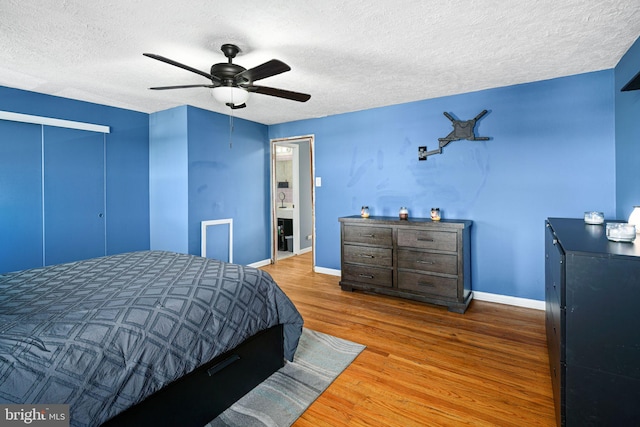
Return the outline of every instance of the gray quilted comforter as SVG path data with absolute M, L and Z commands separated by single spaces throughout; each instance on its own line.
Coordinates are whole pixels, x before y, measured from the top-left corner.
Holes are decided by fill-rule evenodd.
M 265 271 L 189 255 L 157 251 L 149 251 L 116 255 L 0 275 L 0 403 L 65 403 L 70 405 L 71 426 L 98 425 L 147 396 L 260 331 L 278 324 L 284 324 L 285 357 L 292 360 L 302 329 L 302 318 L 292 303 Z

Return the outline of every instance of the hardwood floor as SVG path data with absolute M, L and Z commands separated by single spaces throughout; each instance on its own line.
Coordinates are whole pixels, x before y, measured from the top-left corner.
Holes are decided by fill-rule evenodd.
M 283 260 L 262 268 L 270 273 L 296 305 L 305 320 L 305 327 L 364 344 L 368 347 L 358 357 L 312 405 L 294 425 L 298 427 L 339 426 L 553 426 L 555 421 L 544 326 L 544 312 L 535 310 L 473 300 L 465 315 L 450 313 L 443 307 L 359 292 L 345 292 L 340 289 L 338 277 L 313 272 L 311 257 L 309 253 Z

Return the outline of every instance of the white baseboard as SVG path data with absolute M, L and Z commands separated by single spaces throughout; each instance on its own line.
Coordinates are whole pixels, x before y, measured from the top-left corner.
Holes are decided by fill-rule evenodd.
M 314 268 L 314 272 L 340 277 L 341 275 L 341 270 L 337 269 L 333 269 L 315 266 Z
M 266 259 L 264 260 L 255 262 L 255 263 L 248 264 L 247 266 L 255 268 L 257 268 L 271 264 L 271 260 L 270 259 Z
M 484 301 L 497 303 L 515 306 L 540 310 L 545 310 L 545 301 L 535 300 L 489 293 L 477 291 L 473 290 L 473 298 L 480 301 Z
M 271 264 L 271 260 L 270 259 L 267 259 L 259 261 L 249 264 L 247 266 L 255 268 L 257 268 Z M 312 251 L 312 247 L 307 247 L 309 248 L 304 248 L 302 249 L 297 253 L 294 255 L 299 255 L 310 252 Z M 338 275 L 340 275 L 340 270 L 338 270 Z

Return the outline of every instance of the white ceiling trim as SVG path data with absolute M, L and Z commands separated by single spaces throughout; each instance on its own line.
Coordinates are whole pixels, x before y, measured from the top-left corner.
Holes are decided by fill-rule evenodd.
M 0 120 L 4 120 L 41 125 L 88 131 L 103 133 L 110 133 L 110 127 L 108 126 L 88 123 L 75 121 L 65 120 L 47 117 L 24 114 L 5 111 L 0 111 Z

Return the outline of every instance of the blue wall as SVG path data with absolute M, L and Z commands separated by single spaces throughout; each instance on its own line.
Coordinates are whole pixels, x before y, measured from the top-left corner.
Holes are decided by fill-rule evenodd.
M 188 228 L 188 144 L 187 107 L 183 106 L 151 114 L 149 118 L 149 160 L 150 248 L 154 250 L 167 250 L 182 253 L 189 253 Z
M 200 221 L 229 218 L 233 219 L 234 254 L 233 261 L 240 264 L 248 264 L 270 258 L 270 224 L 269 220 L 270 204 L 270 158 L 267 126 L 254 122 L 233 118 L 233 132 L 230 131 L 230 120 L 228 116 L 192 107 L 189 107 L 189 219 L 190 253 L 200 254 Z
M 615 69 L 615 115 L 616 143 L 616 201 L 618 218 L 627 219 L 632 210 L 633 206 L 640 205 L 640 152 L 640 90 L 624 92 L 620 92 L 621 88 L 640 71 L 640 37 L 621 59 Z
M 152 114 L 150 120 L 151 152 L 151 248 L 171 250 L 184 253 L 201 254 L 200 221 L 232 218 L 234 230 L 234 262 L 244 265 L 270 258 L 269 191 L 269 145 L 266 126 L 237 118 L 233 120 L 233 133 L 230 132 L 230 121 L 228 116 L 192 107 L 178 107 L 173 109 Z
M 10 88 L 0 86 L 0 110 L 32 115 L 105 125 L 110 126 L 111 131 L 106 138 L 106 248 L 108 254 L 149 248 L 148 159 L 148 149 L 149 135 L 148 114 Z M 0 222 L 9 211 L 14 215 L 24 215 L 30 218 L 43 216 L 35 210 L 41 209 L 41 205 L 36 206 L 20 203 L 20 199 L 12 199 L 11 206 L 3 205 L 1 209 Z M 15 167 L 23 172 L 27 170 L 36 174 L 41 173 L 39 160 L 33 161 L 33 156 L 21 156 L 23 162 Z M 36 190 L 32 182 L 40 183 L 42 179 L 38 176 L 37 180 L 21 180 L 17 183 L 18 193 L 32 195 Z M 15 236 L 11 236 L 12 244 L 29 246 L 29 251 L 33 252 L 34 240 L 30 237 L 16 241 Z M 0 138 L 15 137 L 17 141 L 26 135 L 21 131 L 11 136 L 3 134 Z M 0 191 L 6 191 L 7 182 L 1 182 Z M 23 268 L 34 266 L 32 257 L 27 265 L 20 266 Z M 0 244 L 6 245 L 5 236 L 0 236 Z M 39 157 L 39 147 L 35 153 Z
M 548 216 L 581 217 L 585 210 L 602 210 L 607 218 L 624 218 L 637 201 L 638 191 L 631 183 L 638 159 L 638 129 L 633 120 L 639 108 L 637 94 L 618 95 L 618 89 L 637 70 L 638 41 L 615 69 L 369 110 L 270 126 L 234 118 L 234 133 L 229 133 L 229 117 L 191 107 L 181 107 L 152 115 L 0 87 L 0 110 L 111 125 L 107 146 L 108 253 L 149 248 L 154 227 L 149 220 L 167 206 L 149 205 L 149 183 L 159 176 L 148 166 L 154 155 L 149 143 L 174 141 L 181 163 L 172 173 L 180 178 L 157 187 L 182 201 L 170 207 L 178 212 L 180 235 L 167 240 L 184 252 L 199 253 L 200 220 L 234 218 L 234 262 L 252 263 L 269 257 L 269 139 L 315 134 L 315 175 L 322 178 L 322 187 L 316 189 L 316 261 L 319 268 L 340 269 L 339 216 L 358 214 L 361 205 L 369 205 L 374 215 L 397 215 L 399 206 L 408 206 L 412 216 L 428 216 L 431 207 L 440 207 L 445 217 L 472 219 L 472 286 L 477 291 L 543 300 L 543 223 Z M 447 135 L 452 128 L 444 110 L 465 121 L 485 109 L 490 112 L 477 123 L 476 135 L 492 137 L 490 141 L 455 141 L 440 154 L 418 162 L 418 146 L 437 147 L 437 138 Z
M 315 119 L 270 126 L 270 139 L 315 134 L 315 174 L 322 178 L 322 187 L 316 189 L 316 262 L 319 267 L 340 269 L 339 216 L 358 214 L 361 205 L 368 205 L 373 215 L 396 215 L 400 206 L 408 206 L 411 216 L 426 217 L 432 207 L 440 207 L 445 218 L 472 219 L 472 287 L 478 291 L 540 300 L 544 300 L 544 219 L 552 216 L 581 217 L 586 210 L 603 211 L 608 219 L 615 216 L 614 76 L 613 69 L 546 81 L 507 87 Z M 484 109 L 490 111 L 476 125 L 476 135 L 492 137 L 490 141 L 455 141 L 444 148 L 443 153 L 418 162 L 418 147 L 426 145 L 429 151 L 437 147 L 439 137 L 445 137 L 452 129 L 451 122 L 443 115 L 445 111 L 464 121 L 473 118 Z

